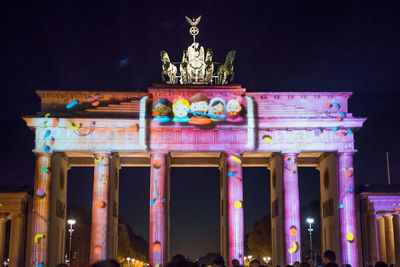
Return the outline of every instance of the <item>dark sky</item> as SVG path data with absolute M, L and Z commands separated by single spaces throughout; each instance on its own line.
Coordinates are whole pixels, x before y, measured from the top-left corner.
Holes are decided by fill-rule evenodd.
M 398 110 L 400 101 L 400 42 L 399 1 L 185 1 L 178 3 L 170 1 L 103 1 L 54 0 L 50 1 L 2 1 L 0 11 L 2 30 L 0 45 L 1 135 L 0 143 L 1 171 L 0 184 L 32 184 L 34 171 L 33 134 L 21 119 L 22 115 L 31 115 L 39 111 L 40 103 L 35 90 L 98 90 L 145 91 L 151 83 L 160 82 L 160 50 L 167 50 L 173 61 L 180 61 L 182 51 L 192 42 L 184 16 L 194 17 L 202 15 L 198 40 L 205 48 L 213 48 L 215 61 L 223 61 L 227 52 L 233 48 L 237 51 L 235 63 L 235 82 L 251 91 L 354 91 L 349 108 L 354 115 L 368 118 L 363 128 L 355 134 L 357 153 L 355 157 L 355 178 L 357 184 L 384 184 L 386 180 L 386 166 L 385 151 L 390 153 L 392 183 L 400 184 L 400 114 Z M 181 252 L 196 257 L 219 248 L 218 204 L 218 171 L 212 168 L 196 169 L 174 169 L 171 193 L 172 253 Z M 120 215 L 133 225 L 134 231 L 148 238 L 148 184 L 149 170 L 145 168 L 126 168 L 121 170 Z M 244 174 L 245 216 L 246 232 L 250 231 L 254 222 L 264 216 L 269 211 L 269 171 L 259 168 L 245 168 Z M 91 198 L 92 168 L 72 169 L 69 173 L 69 197 L 75 202 L 88 207 Z M 300 169 L 300 204 L 305 207 L 314 199 L 318 199 L 318 172 L 312 169 Z M 127 66 L 120 67 L 121 60 L 127 60 Z

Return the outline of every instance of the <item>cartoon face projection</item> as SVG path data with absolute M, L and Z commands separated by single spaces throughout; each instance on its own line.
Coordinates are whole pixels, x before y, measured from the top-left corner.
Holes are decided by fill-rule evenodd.
M 170 120 L 168 116 L 170 114 L 171 110 L 171 104 L 168 99 L 162 98 L 158 98 L 154 103 L 152 109 L 153 121 L 160 122 L 165 122 Z
M 193 112 L 194 116 L 195 116 L 199 118 L 204 117 L 204 114 L 206 114 L 208 110 L 208 105 L 209 101 L 207 97 L 204 95 L 200 93 L 195 95 L 190 99 L 191 104 L 190 105 L 190 111 Z M 203 114 L 198 114 L 201 113 Z
M 189 120 L 188 116 L 189 107 L 190 109 L 189 101 L 183 98 L 178 98 L 178 99 L 174 101 L 173 108 L 173 112 L 175 117 L 173 119 L 174 122 L 188 122 Z
M 239 115 L 242 109 L 242 108 L 238 100 L 234 99 L 231 99 L 227 104 L 227 115 L 230 121 L 241 121 L 242 119 Z
M 211 118 L 212 120 L 221 121 L 226 119 L 226 103 L 224 99 L 222 98 L 217 97 L 212 99 L 211 100 L 209 106 L 209 113 L 211 116 Z
M 190 119 L 189 123 L 196 124 L 205 124 L 210 123 L 210 120 L 207 116 L 206 118 L 209 107 L 209 102 L 208 98 L 204 95 L 200 93 L 199 93 L 195 95 L 190 99 L 190 111 L 194 116 Z

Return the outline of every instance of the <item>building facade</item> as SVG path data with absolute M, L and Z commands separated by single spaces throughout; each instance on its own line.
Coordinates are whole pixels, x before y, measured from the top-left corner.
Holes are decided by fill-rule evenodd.
M 150 195 L 149 256 L 151 266 L 165 266 L 169 258 L 169 205 L 170 167 L 194 166 L 215 167 L 220 169 L 220 225 L 221 253 L 227 262 L 237 258 L 243 265 L 244 255 L 244 239 L 242 167 L 264 167 L 269 169 L 271 174 L 272 264 L 281 266 L 301 260 L 300 218 L 298 180 L 298 167 L 314 167 L 320 171 L 322 250 L 331 249 L 337 253 L 339 264 L 349 263 L 354 267 L 361 266 L 360 234 L 356 221 L 353 156 L 356 151 L 354 147 L 354 132 L 361 128 L 366 118 L 354 118 L 348 109 L 349 92 L 250 92 L 238 85 L 164 85 L 154 85 L 145 92 L 37 91 L 41 101 L 41 111 L 36 115 L 23 117 L 27 124 L 35 133 L 36 171 L 34 185 L 33 209 L 40 215 L 32 217 L 32 233 L 28 239 L 30 248 L 27 266 L 52 266 L 64 261 L 64 240 L 66 231 L 67 173 L 69 169 L 78 166 L 94 166 L 92 215 L 91 262 L 108 258 L 116 258 L 117 246 L 119 168 L 124 167 L 146 166 L 150 168 Z

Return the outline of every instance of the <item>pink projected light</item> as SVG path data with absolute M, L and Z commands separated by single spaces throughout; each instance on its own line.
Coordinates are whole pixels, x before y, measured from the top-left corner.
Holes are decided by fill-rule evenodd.
M 240 260 L 239 261 L 242 266 L 244 263 L 244 229 L 243 206 L 243 193 L 242 170 L 242 161 L 240 155 L 228 154 L 227 157 L 227 173 L 233 175 L 228 175 L 228 194 L 229 198 L 228 201 L 229 205 L 228 209 L 229 231 L 229 263 L 234 259 Z
M 358 267 L 357 239 L 356 234 L 357 234 L 355 212 L 354 189 L 354 176 L 346 175 L 349 169 L 353 167 L 353 152 L 343 152 L 339 154 L 338 162 L 339 172 L 339 198 L 344 207 L 339 210 L 340 219 L 341 250 L 342 264 L 349 264 L 353 267 Z
M 165 204 L 166 200 L 165 196 L 166 176 L 166 155 L 162 153 L 156 153 L 151 155 L 151 167 L 150 190 L 150 217 L 149 250 L 150 266 L 165 266 L 167 261 L 166 236 L 166 206 Z
M 297 261 L 301 261 L 301 252 L 300 245 L 301 247 L 300 236 L 300 217 L 299 198 L 298 183 L 297 160 L 297 155 L 294 153 L 283 154 L 283 167 L 284 165 L 283 174 L 284 202 L 285 218 L 284 222 L 285 226 L 285 246 L 286 262 L 291 264 Z

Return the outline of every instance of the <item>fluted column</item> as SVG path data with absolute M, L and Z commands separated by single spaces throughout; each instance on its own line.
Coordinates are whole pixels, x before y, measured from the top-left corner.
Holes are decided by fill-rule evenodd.
M 234 258 L 240 261 L 240 265 L 244 265 L 244 224 L 243 201 L 243 192 L 242 169 L 242 162 L 241 155 L 233 153 L 227 153 L 226 156 L 228 202 L 228 229 L 229 235 L 228 239 L 229 259 L 226 259 L 228 264 L 230 264 Z
M 394 240 L 393 221 L 393 216 L 389 214 L 384 216 L 385 226 L 386 248 L 387 262 L 388 266 L 390 264 L 395 264 L 395 253 Z
M 370 259 L 371 263 L 374 264 L 378 261 L 377 244 L 378 243 L 377 236 L 376 217 L 375 213 L 373 212 L 368 212 L 367 216 L 368 224 L 368 230 L 367 228 L 368 234 L 369 251 Z
M 34 193 L 32 215 L 32 240 L 30 240 L 31 244 L 31 258 L 30 262 L 33 266 L 37 266 L 41 263 L 43 267 L 48 267 L 48 248 L 50 205 L 50 196 L 51 176 L 50 172 L 51 162 L 51 154 L 47 153 L 36 153 L 36 164 L 34 184 Z
M 340 218 L 340 231 L 342 264 L 349 264 L 353 267 L 359 267 L 358 256 L 358 247 L 355 207 L 355 200 L 354 196 L 355 190 L 354 186 L 353 163 L 353 152 L 341 152 L 338 157 L 339 177 L 338 176 L 339 182 L 339 200 L 343 206 L 340 210 L 339 214 Z
M 6 214 L 2 213 L 0 213 L 0 263 L 2 263 L 4 259 L 5 245 L 6 227 L 7 217 L 6 219 Z
M 167 174 L 168 167 L 167 164 L 167 153 L 160 152 L 160 153 L 151 153 L 150 182 L 150 217 L 149 224 L 150 222 L 149 231 L 149 250 L 150 266 L 157 267 L 165 267 L 168 260 L 167 257 L 168 250 L 167 237 L 168 233 L 167 232 L 167 207 L 168 203 L 166 202 Z
M 299 193 L 298 182 L 297 153 L 282 153 L 283 167 L 283 190 L 284 212 L 284 227 L 285 245 L 286 263 L 292 264 L 296 261 L 301 262 L 301 257 L 300 216 Z
M 108 211 L 109 201 L 108 197 L 109 191 L 109 161 L 110 153 L 96 153 L 94 156 L 95 163 L 94 172 L 93 193 L 92 210 L 91 242 L 90 243 L 90 262 L 91 264 L 97 261 L 106 259 L 108 250 L 107 242 L 108 218 Z
M 385 231 L 385 224 L 384 219 L 381 215 L 380 217 L 378 217 L 376 221 L 377 221 L 378 240 L 379 252 L 379 261 L 387 262 L 386 251 Z
M 24 227 L 24 218 L 24 214 L 13 214 L 11 220 L 11 228 L 10 241 L 9 258 L 10 260 L 9 267 L 23 267 L 24 252 L 24 232 L 25 234 Z
M 393 214 L 393 220 L 394 236 L 395 248 L 395 252 L 396 266 L 400 266 L 400 215 L 398 214 Z

